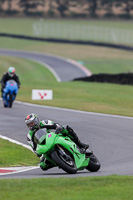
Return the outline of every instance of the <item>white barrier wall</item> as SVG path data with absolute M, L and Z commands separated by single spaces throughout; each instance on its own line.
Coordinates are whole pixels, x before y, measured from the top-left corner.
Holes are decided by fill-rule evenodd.
M 114 28 L 99 26 L 86 25 L 78 24 L 80 25 L 74 24 L 69 24 L 55 23 L 57 22 L 53 23 L 55 24 L 46 22 L 43 20 L 39 20 L 34 23 L 33 24 L 33 35 L 41 37 L 43 36 L 44 37 L 57 38 L 64 39 L 79 40 L 83 40 L 87 41 L 89 40 L 99 42 L 97 41 L 103 42 L 107 42 L 117 44 L 133 44 L 133 31 L 132 29 L 130 30 Z

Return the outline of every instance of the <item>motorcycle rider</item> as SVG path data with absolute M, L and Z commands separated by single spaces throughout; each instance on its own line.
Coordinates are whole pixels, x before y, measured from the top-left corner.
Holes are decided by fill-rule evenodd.
M 28 117 L 25 118 L 25 122 L 28 128 L 29 128 L 29 133 L 28 131 L 27 138 L 28 142 L 32 148 L 37 155 L 36 150 L 37 145 L 34 140 L 34 135 L 37 130 L 44 128 L 46 128 L 47 132 L 50 132 L 51 129 L 55 129 L 56 130 L 55 132 L 56 134 L 61 133 L 70 137 L 72 141 L 76 143 L 79 147 L 80 148 L 85 150 L 90 146 L 87 144 L 85 144 L 81 142 L 76 134 L 72 128 L 68 125 L 66 125 L 62 126 L 57 123 L 55 123 L 50 120 L 44 120 L 40 121 L 37 115 L 33 113 L 30 114 L 26 116 Z M 50 164 L 50 162 L 43 157 L 42 158 L 40 162 L 40 166 L 42 170 L 46 170 L 54 166 Z M 40 157 L 39 155 L 36 156 Z
M 3 96 L 3 90 L 5 87 L 7 81 L 9 80 L 13 80 L 17 82 L 18 88 L 20 88 L 20 83 L 18 75 L 15 73 L 15 68 L 10 66 L 8 69 L 8 72 L 4 73 L 2 78 L 0 82 L 1 82 L 1 96 Z

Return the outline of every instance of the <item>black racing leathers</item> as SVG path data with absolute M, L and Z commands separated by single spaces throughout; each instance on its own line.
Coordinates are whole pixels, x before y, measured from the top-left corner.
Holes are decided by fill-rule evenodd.
M 55 133 L 57 133 L 55 134 L 61 133 L 68 136 L 69 137 L 81 148 L 84 148 L 86 149 L 90 146 L 87 144 L 85 144 L 80 141 L 77 135 L 71 127 L 67 125 L 61 126 L 57 123 L 54 123 L 50 120 L 42 120 L 44 121 L 40 121 L 40 128 L 46 128 L 49 133 L 49 130 L 54 129 L 56 129 Z M 28 141 L 32 147 L 35 152 L 37 144 L 34 141 L 34 135 L 37 130 L 36 129 L 34 130 L 30 131 L 32 130 L 30 130 L 27 136 Z
M 6 83 L 8 80 L 12 80 L 16 81 L 19 88 L 20 88 L 20 83 L 19 78 L 17 74 L 13 74 L 15 75 L 13 77 L 9 76 L 8 72 L 6 72 L 3 76 L 0 82 L 1 82 L 1 86 L 2 86 L 1 90 L 3 91 L 4 88 Z

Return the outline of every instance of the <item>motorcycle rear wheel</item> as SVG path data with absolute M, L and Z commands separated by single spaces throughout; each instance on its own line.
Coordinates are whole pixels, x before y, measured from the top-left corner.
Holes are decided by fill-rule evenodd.
M 85 168 L 91 172 L 95 172 L 99 170 L 101 165 L 97 157 L 93 154 L 91 155 L 90 156 L 90 160 L 88 166 Z
M 65 171 L 70 174 L 74 174 L 78 171 L 77 170 L 74 160 L 67 154 L 67 156 L 70 158 L 64 159 L 66 158 L 62 156 L 58 150 L 56 150 L 51 153 L 51 157 L 55 163 Z

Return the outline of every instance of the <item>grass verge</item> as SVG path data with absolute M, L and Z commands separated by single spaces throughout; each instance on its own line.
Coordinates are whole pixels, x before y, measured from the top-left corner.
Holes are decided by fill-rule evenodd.
M 30 61 L 26 59 L 22 59 L 13 57 L 0 56 L 0 74 L 3 74 L 7 70 L 7 66 L 11 65 L 16 67 L 16 70 L 20 78 L 21 83 L 21 87 L 19 91 L 17 96 L 17 100 L 40 104 L 50 106 L 62 107 L 79 110 L 95 112 L 115 114 L 122 115 L 133 116 L 133 109 L 132 104 L 133 98 L 133 93 L 132 86 L 124 85 L 109 84 L 97 83 L 90 83 L 75 81 L 77 82 L 64 82 L 58 83 L 53 75 L 46 68 L 35 62 Z M 36 100 L 33 101 L 31 98 L 31 93 L 32 89 L 53 89 L 53 100 L 48 101 Z M 97 70 L 97 64 L 95 68 Z M 120 64 L 119 69 L 120 71 Z
M 22 83 L 17 99 L 20 100 L 34 103 L 71 108 L 89 111 L 133 116 L 133 108 L 132 104 L 133 100 L 133 91 L 131 86 L 125 86 L 110 84 L 88 83 L 90 84 L 79 82 L 61 83 L 57 83 L 55 79 L 48 70 L 33 62 L 22 59 L 0 56 L 0 74 L 4 73 L 10 65 L 14 65 Z M 103 200 L 124 200 L 126 199 L 131 200 L 133 195 L 132 186 L 133 177 L 109 176 L 110 177 L 78 178 L 69 179 L 65 178 L 55 179 L 49 178 L 44 179 L 20 180 L 21 179 L 13 180 L 0 180 L 0 191 L 1 199 L 5 200 L 8 199 L 13 200 L 20 199 L 26 199 L 31 200 L 42 198 L 50 199 L 51 200 L 57 198 L 63 200 L 93 199 L 98 200 L 102 199 Z M 84 61 L 85 65 L 94 73 L 107 72 L 112 73 L 127 72 L 127 70 L 132 71 L 133 61 L 132 52 L 122 51 L 113 49 L 96 47 L 79 45 L 70 45 L 46 43 L 34 41 L 29 41 L 5 38 L 0 38 L 1 48 L 17 49 L 21 50 L 34 51 L 59 55 L 67 58 L 71 58 Z M 32 165 L 36 163 L 28 163 L 33 160 L 38 163 L 36 156 L 28 150 L 24 149 L 20 152 L 21 147 L 10 147 L 14 144 L 8 144 L 8 152 L 7 151 L 7 146 L 6 141 L 1 140 L 0 145 L 1 151 L 0 156 L 1 166 L 5 166 L 5 163 L 9 164 L 7 155 L 14 156 L 10 161 L 10 166 L 27 165 Z M 31 22 L 24 20 L 21 24 L 20 20 L 1 19 L 0 22 L 1 31 L 9 33 L 27 34 L 32 35 Z M 45 102 L 39 101 L 33 102 L 31 99 L 31 90 L 34 86 L 35 88 L 50 89 L 54 89 L 54 100 Z M 121 23 L 111 24 L 107 22 L 97 22 L 96 25 L 116 27 L 129 29 L 132 27 L 130 23 Z M 19 160 L 16 156 L 19 150 Z M 23 157 L 27 157 L 24 163 L 23 162 Z M 9 152 L 9 148 L 13 150 Z M 113 60 L 117 60 L 114 63 Z
M 29 179 L 18 179 L 6 180 L 1 180 L 0 183 L 0 189 L 1 199 L 4 200 L 10 199 L 11 200 L 17 200 L 17 199 L 21 200 L 25 199 L 32 200 L 41 199 L 41 198 L 53 200 L 56 198 L 59 200 L 82 200 L 80 199 L 89 200 L 87 199 L 96 200 L 126 200 L 124 199 L 132 200 L 133 192 L 132 187 L 133 177 L 125 176 L 124 177 L 120 176 L 110 176 L 106 177 L 88 177 L 82 178 L 84 177 L 76 178 L 57 178 L 59 179 L 51 178 Z
M 0 139 L 0 167 L 5 167 L 22 166 L 34 166 L 38 164 L 39 163 L 39 159 L 34 153 L 27 149 L 23 147 L 12 143 L 6 140 Z
M 64 19 L 66 20 L 60 19 L 48 19 L 42 20 L 35 18 L 37 19 L 27 18 L 9 18 L 5 17 L 7 18 L 1 18 L 0 21 L 1 32 L 4 33 L 25 34 L 23 35 L 33 35 L 33 24 L 37 22 L 40 23 L 38 22 L 45 24 L 50 24 L 54 26 L 55 24 L 59 25 L 75 25 L 75 24 L 79 27 L 82 25 L 95 26 L 100 27 L 104 27 L 122 29 L 129 30 L 133 30 L 133 28 L 131 25 L 132 22 L 130 21 L 125 21 L 103 20 L 78 20 L 80 19 L 76 20 L 69 19 L 71 20 Z M 50 33 L 45 32 L 45 36 L 47 37 L 49 36 L 48 34 Z

